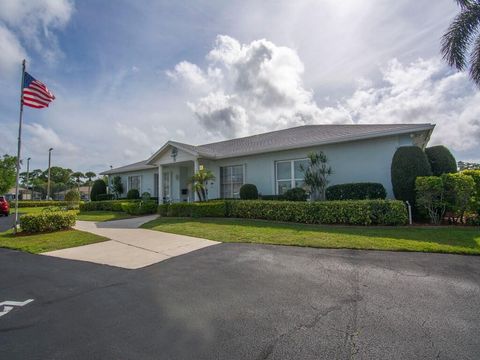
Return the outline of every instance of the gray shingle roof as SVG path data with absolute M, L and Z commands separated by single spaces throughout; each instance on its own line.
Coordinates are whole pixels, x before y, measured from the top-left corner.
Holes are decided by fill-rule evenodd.
M 116 168 L 100 173 L 100 175 L 107 175 L 121 173 L 126 172 L 130 172 L 156 168 L 156 166 L 148 165 L 146 164 L 148 160 L 144 160 L 139 162 L 138 162 L 120 167 Z
M 433 129 L 434 125 L 428 124 L 376 124 L 374 125 L 308 125 L 281 130 L 240 138 L 196 146 L 196 150 L 199 154 L 208 157 L 220 158 L 238 156 L 250 154 L 275 151 L 292 148 L 299 148 L 329 143 L 331 143 L 398 134 L 400 133 Z
M 249 155 L 251 154 L 278 151 L 287 149 L 300 148 L 333 143 L 358 140 L 413 132 L 430 131 L 435 127 L 431 124 L 353 124 L 349 125 L 308 125 L 274 131 L 266 133 L 223 141 L 196 146 L 169 140 L 168 144 L 182 148 L 196 154 L 201 157 L 215 159 Z M 109 174 L 155 168 L 149 162 L 158 155 L 160 151 L 149 159 L 136 163 L 107 171 L 101 174 Z

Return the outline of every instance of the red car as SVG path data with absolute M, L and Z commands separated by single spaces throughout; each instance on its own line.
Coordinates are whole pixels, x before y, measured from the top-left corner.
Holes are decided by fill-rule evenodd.
M 0 214 L 3 215 L 8 216 L 10 212 L 10 206 L 8 202 L 4 196 L 0 196 Z

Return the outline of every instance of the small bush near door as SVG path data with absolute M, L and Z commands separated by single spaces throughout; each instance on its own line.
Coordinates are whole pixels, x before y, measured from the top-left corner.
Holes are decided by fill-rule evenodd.
M 139 191 L 136 189 L 132 189 L 127 192 L 127 199 L 139 199 L 140 197 Z
M 253 184 L 245 184 L 241 186 L 240 191 L 240 199 L 245 200 L 254 200 L 258 199 L 258 191 L 257 187 Z
M 305 190 L 301 188 L 294 188 L 287 190 L 284 194 L 284 196 L 285 200 L 290 201 L 306 201 L 307 199 L 307 194 Z

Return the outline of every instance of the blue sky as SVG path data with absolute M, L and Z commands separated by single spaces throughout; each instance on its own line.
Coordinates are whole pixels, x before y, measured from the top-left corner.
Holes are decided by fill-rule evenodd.
M 47 85 L 57 98 L 48 110 L 26 109 L 23 155 L 32 158 L 33 167 L 45 168 L 49 146 L 54 148 L 54 163 L 75 169 L 99 171 L 146 158 L 169 139 L 196 144 L 308 123 L 379 123 L 432 122 L 437 124 L 431 144 L 444 144 L 451 148 L 458 160 L 480 161 L 480 94 L 464 74 L 455 72 L 442 63 L 439 53 L 439 39 L 458 10 L 453 0 L 407 0 L 395 1 L 373 0 L 364 3 L 356 0 L 280 1 L 135 1 L 3 0 L 0 4 L 0 84 L 4 90 L 0 103 L 0 124 L 4 140 L 0 145 L 1 153 L 15 154 L 21 58 L 27 57 L 29 72 Z

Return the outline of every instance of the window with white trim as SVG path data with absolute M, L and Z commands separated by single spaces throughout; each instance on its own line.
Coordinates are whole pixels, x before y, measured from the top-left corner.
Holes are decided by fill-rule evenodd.
M 304 174 L 302 170 L 302 165 L 305 169 L 308 165 L 308 159 L 296 159 L 294 160 L 290 160 L 276 161 L 275 165 L 276 169 L 276 190 L 278 195 L 282 195 L 288 190 L 297 187 L 303 188 L 305 184 L 304 181 Z
M 236 165 L 234 166 L 228 166 L 220 168 L 220 194 L 221 198 L 239 198 L 240 187 L 244 184 L 244 165 Z
M 129 176 L 128 179 L 128 190 L 137 189 L 140 193 L 141 189 L 141 176 L 137 176 Z

